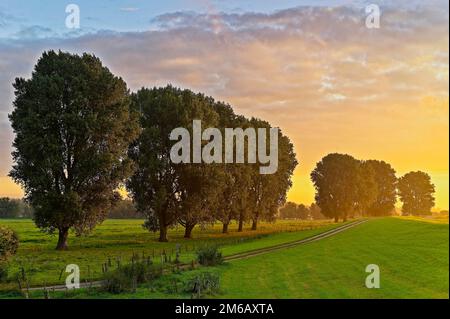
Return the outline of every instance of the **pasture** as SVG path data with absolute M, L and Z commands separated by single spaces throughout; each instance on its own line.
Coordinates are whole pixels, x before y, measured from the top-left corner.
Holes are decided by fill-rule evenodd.
M 171 229 L 169 233 L 169 242 L 165 243 L 158 242 L 158 234 L 149 232 L 142 227 L 143 220 L 108 220 L 94 230 L 92 234 L 80 238 L 71 233 L 69 240 L 69 251 L 58 251 L 54 249 L 58 236 L 52 236 L 42 233 L 31 220 L 7 219 L 0 219 L 0 225 L 7 225 L 18 233 L 20 240 L 20 244 L 18 252 L 11 262 L 10 277 L 20 273 L 24 269 L 29 280 L 31 286 L 40 286 L 64 283 L 64 276 L 60 276 L 67 264 L 77 264 L 80 268 L 82 280 L 96 280 L 102 277 L 102 265 L 106 263 L 114 265 L 119 258 L 124 263 L 128 262 L 133 254 L 150 256 L 155 263 L 161 262 L 161 255 L 165 254 L 171 259 L 175 258 L 176 249 L 180 249 L 180 258 L 182 262 L 188 263 L 195 259 L 195 251 L 200 247 L 205 245 L 214 244 L 221 246 L 224 254 L 232 254 L 273 244 L 300 239 L 337 226 L 330 221 L 278 221 L 274 223 L 261 223 L 258 231 L 249 231 L 247 226 L 243 232 L 236 232 L 237 225 L 231 224 L 229 234 L 221 234 L 221 224 L 209 225 L 204 229 L 196 228 L 193 232 L 193 239 L 183 239 L 184 230 L 182 227 Z
M 449 235 L 448 220 L 437 222 L 433 220 L 394 217 L 374 219 L 338 234 L 318 241 L 249 258 L 231 261 L 219 266 L 209 267 L 199 267 L 193 270 L 171 273 L 163 276 L 148 284 L 140 285 L 133 293 L 111 294 L 94 288 L 68 292 L 53 292 L 52 298 L 191 298 L 189 294 L 177 288 L 201 273 L 212 273 L 220 277 L 220 293 L 208 297 L 225 298 L 423 298 L 449 298 Z M 227 256 L 306 238 L 341 225 L 327 222 L 278 221 L 274 224 L 263 224 L 257 232 L 246 231 L 240 234 L 232 230 L 228 235 L 221 235 L 219 225 L 212 226 L 205 230 L 196 229 L 192 240 L 182 239 L 182 229 L 173 229 L 170 234 L 171 243 L 157 243 L 155 234 L 149 233 L 140 227 L 141 221 L 123 220 L 111 220 L 106 222 L 87 238 L 71 238 L 69 252 L 57 252 L 53 250 L 55 239 L 39 233 L 29 221 L 4 221 L 0 223 L 5 223 L 17 230 L 22 238 L 22 245 L 12 264 L 16 272 L 22 263 L 28 262 L 32 270 L 32 285 L 62 283 L 59 279 L 61 269 L 68 263 L 78 263 L 84 276 L 88 267 L 101 278 L 101 263 L 109 258 L 126 257 L 134 253 L 155 254 L 154 262 L 158 262 L 158 255 L 163 249 L 170 254 L 176 246 L 181 247 L 181 258 L 185 263 L 195 258 L 195 247 L 209 243 L 219 243 L 222 253 Z M 369 289 L 365 287 L 366 269 L 367 264 L 378 264 L 381 274 L 381 289 Z M 3 297 L 18 296 L 4 292 Z M 35 292 L 34 297 L 42 297 L 41 293 Z

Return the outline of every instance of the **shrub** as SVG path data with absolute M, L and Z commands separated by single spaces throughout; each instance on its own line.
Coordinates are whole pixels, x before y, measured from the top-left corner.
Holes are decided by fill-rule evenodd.
M 197 259 L 200 264 L 206 266 L 212 266 L 220 264 L 224 263 L 223 262 L 223 257 L 221 252 L 219 251 L 217 246 L 213 245 L 209 246 L 205 246 L 197 250 Z
M 19 244 L 19 240 L 17 235 L 14 231 L 9 228 L 2 226 L 0 226 L 0 260 L 6 260 L 11 256 L 15 254 L 18 248 Z
M 220 287 L 220 280 L 219 275 L 214 273 L 206 272 L 198 275 L 188 281 L 185 287 L 185 293 L 191 293 L 191 298 L 202 298 L 206 296 L 215 295 L 219 293 Z
M 133 260 L 131 264 L 125 265 L 105 274 L 104 280 L 102 285 L 104 290 L 114 294 L 131 291 L 135 289 L 138 284 L 148 282 L 160 276 L 161 272 L 161 269 L 157 267 L 147 260 Z
M 0 226 L 0 281 L 4 280 L 7 276 L 7 262 L 8 258 L 16 253 L 19 245 L 19 240 L 17 234 L 12 230 L 4 226 Z

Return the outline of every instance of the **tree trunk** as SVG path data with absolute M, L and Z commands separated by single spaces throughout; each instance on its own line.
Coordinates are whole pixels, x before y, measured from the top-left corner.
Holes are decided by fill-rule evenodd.
M 58 238 L 58 242 L 56 248 L 56 250 L 67 250 L 68 248 L 67 244 L 68 234 L 69 228 L 65 227 L 60 229 L 59 228 Z
M 167 226 L 162 224 L 160 224 L 159 241 L 160 242 L 168 242 L 167 233 Z
M 222 232 L 223 234 L 227 234 L 228 232 L 228 230 L 229 222 L 225 223 L 223 223 L 223 228 Z
M 242 232 L 243 230 L 243 218 L 244 217 L 240 216 L 238 228 L 238 232 Z
M 347 217 L 348 216 L 344 215 L 343 220 L 343 222 L 346 222 L 347 221 Z
M 256 217 L 254 220 L 253 218 L 251 230 L 257 230 L 257 224 L 258 220 Z
M 184 238 L 191 238 L 191 234 L 193 229 L 195 226 L 195 224 L 189 224 L 187 223 L 185 227 L 185 231 Z
M 337 223 L 338 223 L 339 219 L 339 217 L 337 216 L 334 217 L 334 222 Z

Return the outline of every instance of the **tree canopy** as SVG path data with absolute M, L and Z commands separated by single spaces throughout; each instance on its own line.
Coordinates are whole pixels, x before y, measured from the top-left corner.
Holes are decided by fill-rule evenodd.
M 119 196 L 116 190 L 132 170 L 132 162 L 127 159 L 128 144 L 136 138 L 138 131 L 138 124 L 135 113 L 131 111 L 128 89 L 124 81 L 120 78 L 113 75 L 95 55 L 87 54 L 79 55 L 62 52 L 49 51 L 44 53 L 35 66 L 30 79 L 18 78 L 14 82 L 15 93 L 14 108 L 10 118 L 11 124 L 15 133 L 13 158 L 15 163 L 9 175 L 24 188 L 26 200 L 31 203 L 35 211 L 34 220 L 37 226 L 43 230 L 52 233 L 57 230 L 59 234 L 57 249 L 66 249 L 68 232 L 73 228 L 78 235 L 90 231 L 107 216 L 108 211 Z
M 162 88 L 142 89 L 132 96 L 133 108 L 140 111 L 142 131 L 140 137 L 129 147 L 129 155 L 134 161 L 137 169 L 128 181 L 127 186 L 138 210 L 147 217 L 146 226 L 150 231 L 160 231 L 160 241 L 167 241 L 167 228 L 180 223 L 185 229 L 185 237 L 190 238 L 193 227 L 199 224 L 212 223 L 217 219 L 223 222 L 223 231 L 227 233 L 230 220 L 235 219 L 239 221 L 239 231 L 245 221 L 252 221 L 252 228 L 256 229 L 258 220 L 262 219 L 273 220 L 276 216 L 278 207 L 285 203 L 287 191 L 291 185 L 291 177 L 297 163 L 291 142 L 278 130 L 278 159 L 277 171 L 273 174 L 261 174 L 259 164 L 248 161 L 250 154 L 245 153 L 245 163 L 226 163 L 221 161 L 209 163 L 189 159 L 185 156 L 194 157 L 194 151 L 188 150 L 188 155 L 182 154 L 183 149 L 176 155 L 186 160 L 175 163 L 171 160 L 171 152 L 174 145 L 179 142 L 169 138 L 175 128 L 185 128 L 188 139 L 195 134 L 194 121 L 201 121 L 202 128 L 215 128 L 220 133 L 229 128 L 266 128 L 268 132 L 271 127 L 269 123 L 255 118 L 249 119 L 235 114 L 231 106 L 201 94 L 169 86 Z M 221 154 L 209 154 L 222 158 L 226 147 L 220 147 Z M 211 135 L 209 140 L 203 140 L 201 145 L 206 145 L 216 138 Z M 219 150 L 205 147 L 202 152 L 208 151 L 214 153 Z M 237 136 L 230 141 L 234 147 L 237 143 Z M 269 152 L 270 144 L 265 142 L 265 152 Z M 250 141 L 244 137 L 244 143 L 247 147 Z M 269 136 L 259 136 L 263 138 L 269 140 Z M 188 144 L 192 150 L 194 142 Z M 232 157 L 237 158 L 236 152 Z
M 382 216 L 392 214 L 395 208 L 397 180 L 395 172 L 389 164 L 383 161 L 375 160 L 358 160 L 349 155 L 333 153 L 326 156 L 318 163 L 310 175 L 316 189 L 316 203 L 320 207 L 321 213 L 329 218 L 333 218 L 337 221 L 341 217 L 344 221 L 348 217 L 361 216 Z
M 434 205 L 435 198 L 434 197 L 435 187 L 431 182 L 431 178 L 427 173 L 420 171 L 410 172 L 401 177 L 398 182 L 398 190 L 400 199 L 403 203 L 402 212 L 405 215 L 431 215 L 431 209 Z

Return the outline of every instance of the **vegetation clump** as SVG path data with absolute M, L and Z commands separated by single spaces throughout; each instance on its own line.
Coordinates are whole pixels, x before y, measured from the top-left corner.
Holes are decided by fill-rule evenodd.
M 9 228 L 0 225 L 0 281 L 5 279 L 7 276 L 7 262 L 8 258 L 16 253 L 19 245 L 19 240 L 16 232 Z
M 188 281 L 185 287 L 185 292 L 190 293 L 192 299 L 198 299 L 202 298 L 206 296 L 217 295 L 220 290 L 220 279 L 219 275 L 214 273 L 209 272 L 205 272 L 196 276 Z
M 105 273 L 105 277 L 102 286 L 104 290 L 110 293 L 117 294 L 125 292 L 131 292 L 136 290 L 138 284 L 149 282 L 157 278 L 161 275 L 161 268 L 154 265 L 150 259 L 138 258 L 134 255 L 131 263 L 120 267 L 112 271 Z
M 212 266 L 222 264 L 224 260 L 222 254 L 219 250 L 217 246 L 213 245 L 209 245 L 211 246 L 205 246 L 198 249 L 197 254 L 197 259 L 200 264 L 204 266 Z

